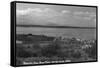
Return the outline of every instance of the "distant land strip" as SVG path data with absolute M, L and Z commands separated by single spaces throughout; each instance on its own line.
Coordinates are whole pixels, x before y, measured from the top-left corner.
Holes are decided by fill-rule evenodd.
M 54 26 L 42 25 L 15 25 L 18 27 L 35 27 L 48 28 L 72 28 L 85 29 L 96 29 L 96 27 L 83 27 L 71 26 Z

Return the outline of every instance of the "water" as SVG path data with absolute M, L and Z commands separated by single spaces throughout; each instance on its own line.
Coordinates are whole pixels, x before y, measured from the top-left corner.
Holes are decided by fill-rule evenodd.
M 41 35 L 54 36 L 60 36 L 69 37 L 67 38 L 71 37 L 69 38 L 76 37 L 77 38 L 90 40 L 91 39 L 96 39 L 96 29 L 74 29 L 70 28 L 72 29 L 68 28 L 46 28 L 32 27 L 17 27 L 17 34 L 27 34 L 31 33 L 35 35 L 39 35 L 43 34 Z

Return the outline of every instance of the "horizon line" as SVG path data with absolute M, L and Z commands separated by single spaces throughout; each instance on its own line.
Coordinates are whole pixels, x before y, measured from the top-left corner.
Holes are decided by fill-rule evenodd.
M 16 26 L 19 27 L 35 27 L 48 28 L 74 28 L 87 29 L 96 29 L 96 27 L 85 27 L 73 26 L 55 26 L 43 25 L 24 25 L 20 24 L 22 25 L 17 24 Z

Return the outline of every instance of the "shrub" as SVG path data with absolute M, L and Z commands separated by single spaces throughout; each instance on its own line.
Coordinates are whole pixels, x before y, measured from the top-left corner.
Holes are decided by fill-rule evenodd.
M 25 58 L 33 56 L 32 55 L 32 53 L 27 51 L 22 47 L 17 47 L 16 50 L 17 48 L 16 53 L 16 55 L 17 57 L 21 57 Z

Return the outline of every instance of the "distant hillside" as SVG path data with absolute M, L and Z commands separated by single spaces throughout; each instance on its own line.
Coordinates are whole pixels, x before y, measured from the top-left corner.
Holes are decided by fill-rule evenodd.
M 52 26 L 42 25 L 17 25 L 17 27 L 36 27 L 49 28 L 72 28 L 85 29 L 96 29 L 96 27 L 85 27 L 73 26 L 54 26 L 56 25 Z
M 32 43 L 34 42 L 41 41 L 51 41 L 55 38 L 54 37 L 50 37 L 43 35 L 38 35 L 26 34 L 17 34 L 16 39 L 19 40 Z

